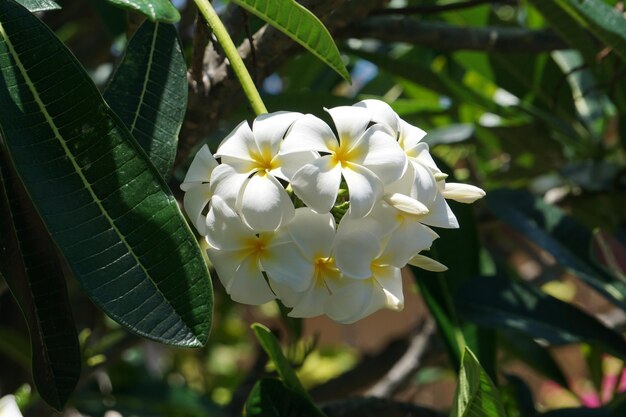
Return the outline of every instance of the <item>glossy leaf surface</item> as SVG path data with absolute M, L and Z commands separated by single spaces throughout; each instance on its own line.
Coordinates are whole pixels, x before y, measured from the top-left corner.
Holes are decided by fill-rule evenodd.
M 53 239 L 61 250 L 74 274 L 93 301 L 111 317 L 133 332 L 164 343 L 186 346 L 200 346 L 206 342 L 211 321 L 212 293 L 208 272 L 195 238 L 185 221 L 173 196 L 154 167 L 120 120 L 106 104 L 81 66 L 47 27 L 25 9 L 10 0 L 0 3 L 0 102 L 3 106 L 0 123 L 9 153 L 19 175 Z
M 350 81 L 350 76 L 341 57 L 333 38 L 320 20 L 308 10 L 293 0 L 232 0 L 237 4 L 262 19 L 294 40 L 299 43 L 328 65 L 346 80 Z
M 42 398 L 55 409 L 61 410 L 75 386 L 80 376 L 81 360 L 80 348 L 69 302 L 63 269 L 53 244 L 18 178 L 15 174 L 6 155 L 0 151 L 0 249 L 0 270 L 21 310 L 29 329 L 31 348 L 32 373 L 35 384 Z
M 168 24 L 145 21 L 133 36 L 120 63 L 112 77 L 104 93 L 105 100 L 122 120 L 128 129 L 148 155 L 163 177 L 167 177 L 175 158 L 178 135 L 185 113 L 187 102 L 187 80 L 185 60 L 175 26 Z
M 507 417 L 498 392 L 493 383 L 472 352 L 467 348 L 464 353 L 453 405 L 450 416 L 453 417 Z
M 28 9 L 28 10 L 32 12 L 36 12 L 50 10 L 61 9 L 61 7 L 55 2 L 51 0 L 19 0 L 18 2 Z
M 145 15 L 148 19 L 154 22 L 177 23 L 180 19 L 180 13 L 169 0 L 107 0 L 111 3 L 119 7 Z

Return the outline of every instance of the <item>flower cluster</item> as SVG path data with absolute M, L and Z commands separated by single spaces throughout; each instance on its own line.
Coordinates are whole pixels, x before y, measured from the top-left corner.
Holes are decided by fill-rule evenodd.
M 403 309 L 403 295 L 400 269 L 408 263 L 430 270 L 446 270 L 445 266 L 418 253 L 429 248 L 438 235 L 428 227 L 457 228 L 458 223 L 445 199 L 471 203 L 485 194 L 479 187 L 449 182 L 430 156 L 428 145 L 421 141 L 426 132 L 403 121 L 386 103 L 376 100 L 366 100 L 356 104 L 327 110 L 334 125 L 334 130 L 324 121 L 312 115 L 292 112 L 277 112 L 256 117 L 251 127 L 244 120 L 223 140 L 214 156 L 205 145 L 197 154 L 181 187 L 185 192 L 184 207 L 199 232 L 207 238 L 209 257 L 227 292 L 235 301 L 248 304 L 262 304 L 278 297 L 290 309 L 290 316 L 309 317 L 325 314 L 341 323 L 352 323 L 382 308 Z

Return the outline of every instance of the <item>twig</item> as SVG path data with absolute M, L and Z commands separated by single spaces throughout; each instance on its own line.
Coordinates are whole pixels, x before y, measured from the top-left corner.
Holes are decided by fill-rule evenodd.
M 516 0 L 470 0 L 466 1 L 439 5 L 432 5 L 414 6 L 399 8 L 391 8 L 374 10 L 370 15 L 412 15 L 417 14 L 421 15 L 428 14 L 436 14 L 451 11 L 455 11 L 474 7 L 485 4 L 491 4 L 514 5 L 518 4 Z
M 432 339 L 435 334 L 436 327 L 433 319 L 429 317 L 420 327 L 421 327 L 412 337 L 408 348 L 405 353 L 387 373 L 384 377 L 366 392 L 366 395 L 377 397 L 389 397 L 400 390 L 408 382 L 423 363 L 423 358 L 431 344 Z
M 206 94 L 209 88 L 208 81 L 208 77 L 206 77 L 205 64 L 204 62 L 206 49 L 209 44 L 211 33 L 210 29 L 207 25 L 206 21 L 199 12 L 198 12 L 195 22 L 194 34 L 192 46 L 192 53 L 189 77 L 190 85 L 194 92 L 198 94 Z
M 538 53 L 570 48 L 554 31 L 548 29 L 540 30 L 530 30 L 522 28 L 498 27 L 490 27 L 474 28 L 453 26 L 442 22 L 429 22 L 403 18 L 385 17 L 377 17 L 353 24 L 348 32 L 350 36 L 376 39 L 387 42 L 402 42 L 429 47 L 438 50 L 471 50 L 504 53 Z
M 434 410 L 409 403 L 395 401 L 383 398 L 371 397 L 355 397 L 348 399 L 325 404 L 321 406 L 322 411 L 329 417 L 444 417 L 444 415 Z

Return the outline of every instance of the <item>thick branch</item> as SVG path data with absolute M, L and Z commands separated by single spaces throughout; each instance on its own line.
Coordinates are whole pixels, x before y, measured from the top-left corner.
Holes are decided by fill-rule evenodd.
M 387 42 L 404 42 L 428 47 L 439 50 L 472 50 L 488 52 L 509 53 L 538 53 L 569 48 L 563 40 L 552 30 L 531 30 L 520 28 L 498 27 L 491 27 L 475 28 L 453 26 L 445 23 L 420 21 L 404 18 L 382 17 L 375 17 L 352 25 L 343 35 L 361 38 L 372 38 Z
M 321 407 L 323 412 L 329 417 L 445 417 L 437 411 L 409 403 L 395 401 L 387 399 L 374 397 L 356 397 L 348 399 L 325 404 Z
M 181 132 L 176 166 L 179 166 L 186 161 L 192 149 L 217 127 L 218 122 L 234 111 L 243 99 L 242 91 L 227 62 L 223 62 L 218 66 L 208 65 L 208 94 L 203 94 L 198 91 L 190 91 L 187 115 Z M 275 29 L 264 26 L 253 37 L 257 60 L 256 73 L 261 81 L 276 70 L 291 56 L 301 51 L 303 48 Z M 356 20 L 363 18 L 374 9 L 382 6 L 386 0 L 330 0 L 322 2 L 310 0 L 302 3 L 324 22 L 331 32 L 336 32 Z M 252 55 L 249 41 L 245 40 L 238 50 L 249 67 Z

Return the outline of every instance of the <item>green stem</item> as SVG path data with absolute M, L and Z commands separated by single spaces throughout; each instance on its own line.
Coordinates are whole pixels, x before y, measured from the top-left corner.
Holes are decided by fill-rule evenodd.
M 254 83 L 231 38 L 219 17 L 212 6 L 209 0 L 194 0 L 200 12 L 210 26 L 218 41 L 222 47 L 253 109 L 257 115 L 267 113 L 267 110 Z

